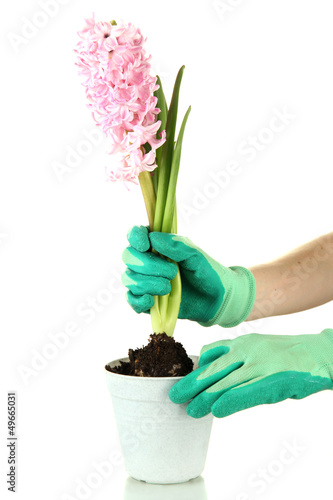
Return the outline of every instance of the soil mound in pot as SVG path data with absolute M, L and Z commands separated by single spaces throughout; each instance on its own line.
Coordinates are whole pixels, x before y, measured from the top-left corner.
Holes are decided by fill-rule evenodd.
M 149 343 L 141 348 L 134 349 L 129 349 L 128 354 L 129 358 L 129 362 L 120 361 L 120 365 L 111 368 L 106 366 L 107 370 L 118 374 L 147 377 L 158 377 L 185 376 L 193 370 L 193 361 L 188 356 L 182 344 L 173 340 L 175 339 L 162 332 L 162 334 L 151 334 Z

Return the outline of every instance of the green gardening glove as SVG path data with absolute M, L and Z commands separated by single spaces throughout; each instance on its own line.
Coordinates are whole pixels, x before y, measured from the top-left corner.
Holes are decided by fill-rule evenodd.
M 327 329 L 319 334 L 290 336 L 276 335 L 248 334 L 232 340 L 218 341 L 203 347 L 200 354 L 199 367 L 175 384 L 169 391 L 169 397 L 175 403 L 184 403 L 191 400 L 187 406 L 187 414 L 195 418 L 200 418 L 211 412 L 216 417 L 224 417 L 239 411 L 262 404 L 272 404 L 289 398 L 300 399 L 326 389 L 333 389 L 333 329 Z
M 193 320 L 204 326 L 211 326 L 217 324 L 224 327 L 233 327 L 244 321 L 251 312 L 255 297 L 255 281 L 251 272 L 246 268 L 237 266 L 231 267 L 224 267 L 191 242 L 188 238 L 169 233 L 149 232 L 147 228 L 142 226 L 135 226 L 128 232 L 128 240 L 131 245 L 124 250 L 122 257 L 127 269 L 123 275 L 122 280 L 124 284 L 129 290 L 127 296 L 129 304 L 137 313 L 148 312 L 154 303 L 153 295 L 167 295 L 171 289 L 170 282 L 176 275 L 178 270 L 177 266 L 165 258 L 178 263 L 181 276 L 182 290 L 179 318 Z M 155 250 L 160 256 L 150 250 Z

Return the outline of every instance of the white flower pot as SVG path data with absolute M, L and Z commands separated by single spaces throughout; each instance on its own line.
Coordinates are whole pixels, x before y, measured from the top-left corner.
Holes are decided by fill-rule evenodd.
M 204 468 L 213 419 L 212 413 L 197 420 L 187 415 L 186 410 L 187 403 L 183 404 L 174 404 L 169 398 L 168 394 L 171 386 L 184 377 L 141 377 L 122 375 L 105 370 L 108 388 L 111 394 L 124 460 L 125 467 L 129 475 L 138 480 L 160 484 L 181 483 L 199 476 Z M 128 358 L 123 358 L 107 363 L 111 367 L 118 365 L 120 360 L 128 362 Z M 190 356 L 194 363 L 194 369 L 198 368 L 198 356 Z

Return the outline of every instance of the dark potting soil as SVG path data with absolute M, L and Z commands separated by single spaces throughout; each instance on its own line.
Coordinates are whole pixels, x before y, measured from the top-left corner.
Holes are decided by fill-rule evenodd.
M 109 371 L 119 374 L 146 377 L 159 377 L 182 376 L 186 375 L 193 370 L 193 361 L 188 356 L 182 344 L 173 340 L 175 339 L 162 332 L 162 334 L 151 334 L 150 339 L 147 345 L 136 349 L 129 349 L 128 354 L 129 358 L 129 362 L 120 361 L 120 365 L 110 368 L 107 364 L 105 368 Z

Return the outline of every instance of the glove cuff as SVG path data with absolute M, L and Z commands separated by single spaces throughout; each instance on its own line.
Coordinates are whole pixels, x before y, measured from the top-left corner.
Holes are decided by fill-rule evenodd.
M 225 269 L 225 273 L 221 280 L 228 281 L 228 286 L 225 287 L 226 291 L 223 301 L 219 309 L 213 318 L 209 321 L 205 323 L 198 323 L 204 326 L 212 326 L 217 324 L 223 327 L 228 328 L 236 326 L 246 320 L 252 310 L 254 304 L 256 293 L 256 285 L 254 277 L 249 269 L 239 266 L 233 266 Z
M 333 383 L 333 329 L 326 328 L 319 334 L 323 341 L 322 349 L 325 357 L 321 360 L 322 362 L 321 368 L 326 368 L 329 376 Z

